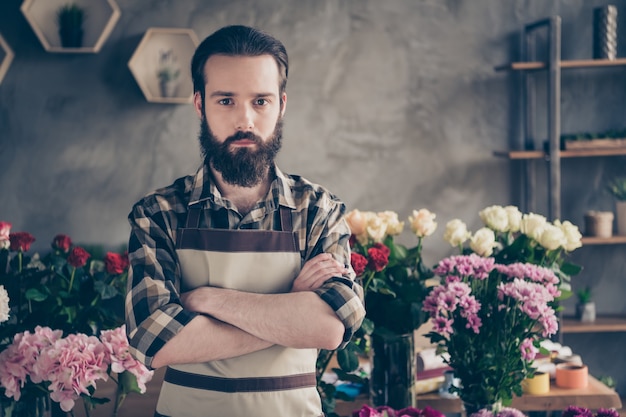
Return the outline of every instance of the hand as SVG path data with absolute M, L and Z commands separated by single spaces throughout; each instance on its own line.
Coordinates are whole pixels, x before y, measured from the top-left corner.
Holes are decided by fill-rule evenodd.
M 334 259 L 330 253 L 322 253 L 307 261 L 293 283 L 291 292 L 310 291 L 317 289 L 329 279 L 338 276 L 342 276 L 348 273 L 348 269 L 342 264 Z

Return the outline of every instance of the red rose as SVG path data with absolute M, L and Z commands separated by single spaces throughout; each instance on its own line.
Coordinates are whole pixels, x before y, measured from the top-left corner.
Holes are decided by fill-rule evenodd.
M 121 274 L 128 268 L 129 264 L 127 253 L 123 254 L 108 252 L 105 257 L 104 260 L 107 273 L 114 275 L 117 274 Z
M 34 236 L 27 232 L 18 232 L 9 234 L 10 244 L 10 251 L 21 251 L 25 252 L 29 250 L 31 245 L 35 240 Z
M 52 245 L 53 249 L 59 250 L 60 251 L 64 253 L 68 252 L 72 244 L 71 238 L 69 236 L 62 234 L 58 234 L 53 240 Z
M 351 253 L 351 259 L 350 259 L 352 267 L 354 270 L 357 276 L 359 276 L 364 273 L 368 262 L 367 258 L 360 254 L 356 253 Z
M 384 252 L 385 256 L 387 256 L 387 258 L 390 254 L 390 248 L 385 245 L 381 243 L 377 242 L 372 245 L 372 247 L 379 249 Z
M 378 246 L 378 244 L 368 249 L 369 262 L 368 265 L 373 271 L 379 272 L 383 270 L 388 263 L 389 249 L 383 245 L 379 245 L 383 247 L 382 248 Z
M 82 267 L 86 264 L 87 260 L 91 255 L 84 249 L 80 247 L 74 247 L 67 258 L 67 262 L 72 266 L 76 268 Z

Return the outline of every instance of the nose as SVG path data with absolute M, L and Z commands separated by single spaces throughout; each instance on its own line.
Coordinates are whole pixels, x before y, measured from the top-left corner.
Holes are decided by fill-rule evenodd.
M 236 122 L 236 130 L 241 131 L 248 131 L 252 130 L 254 126 L 253 115 L 253 109 L 246 105 L 242 105 L 237 113 Z

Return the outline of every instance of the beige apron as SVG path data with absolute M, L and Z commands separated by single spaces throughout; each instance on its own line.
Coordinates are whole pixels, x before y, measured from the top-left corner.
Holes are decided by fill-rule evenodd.
M 317 349 L 296 349 L 275 345 L 266 349 L 229 359 L 196 364 L 172 365 L 167 368 L 155 416 L 188 417 L 210 416 L 301 417 L 316 417 L 322 415 L 320 398 L 316 388 L 315 368 Z M 186 227 L 177 232 L 177 250 L 182 272 L 181 292 L 207 285 L 258 293 L 287 293 L 301 266 L 296 236 L 292 230 L 290 209 L 280 206 L 281 231 L 254 230 L 202 229 L 198 227 L 202 210 L 196 207 L 189 210 Z

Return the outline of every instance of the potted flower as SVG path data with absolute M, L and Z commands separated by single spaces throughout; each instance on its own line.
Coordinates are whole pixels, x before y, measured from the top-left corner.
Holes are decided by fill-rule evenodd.
M 82 46 L 83 34 L 83 23 L 86 16 L 84 9 L 75 3 L 69 3 L 60 7 L 57 12 L 57 22 L 62 46 L 68 48 L 78 48 Z
M 569 286 L 570 276 L 578 273 L 581 268 L 564 261 L 567 254 L 581 246 L 581 235 L 577 227 L 567 221 L 548 222 L 545 217 L 533 213 L 523 214 L 515 207 L 490 206 L 478 213 L 486 226 L 471 234 L 460 218 L 448 222 L 444 237 L 452 246 L 460 249 L 461 255 L 446 257 L 433 270 L 443 280 L 425 299 L 423 309 L 430 314 L 434 330 L 427 334 L 432 343 L 437 344 L 440 352 L 447 352 L 449 356 L 445 360 L 461 381 L 461 387 L 452 386 L 451 391 L 459 393 L 468 415 L 488 406 L 493 412 L 511 404 L 514 395 L 522 396 L 522 380 L 535 374 L 534 359 L 540 348 L 540 342 L 556 333 L 559 327 L 556 313 L 558 302 L 570 295 Z
M 180 74 L 180 68 L 177 62 L 177 58 L 172 49 L 164 50 L 159 51 L 159 56 L 157 72 L 157 76 L 159 83 L 160 93 L 162 97 L 175 97 L 178 85 L 177 81 Z
M 577 291 L 577 295 L 578 301 L 576 305 L 576 317 L 582 322 L 594 322 L 596 317 L 596 309 L 595 304 L 592 300 L 592 292 L 590 286 L 584 288 Z
M 610 182 L 607 187 L 608 192 L 616 199 L 616 207 L 617 227 L 617 231 L 619 235 L 626 235 L 626 177 L 617 177 Z
M 27 232 L 11 232 L 11 223 L 0 221 L 0 415 L 36 416 L 40 410 L 53 406 L 70 413 L 78 400 L 83 403 L 86 416 L 97 405 L 110 400 L 100 397 L 96 390 L 96 382 L 111 379 L 117 384 L 114 409 L 116 413 L 129 392 L 144 392 L 153 372 L 131 357 L 125 330 L 123 308 L 129 262 L 126 253 L 108 252 L 102 257 L 91 256 L 98 248 L 87 249 L 73 243 L 68 235 L 59 234 L 51 241 L 51 251 L 43 256 L 28 253 L 36 237 Z

